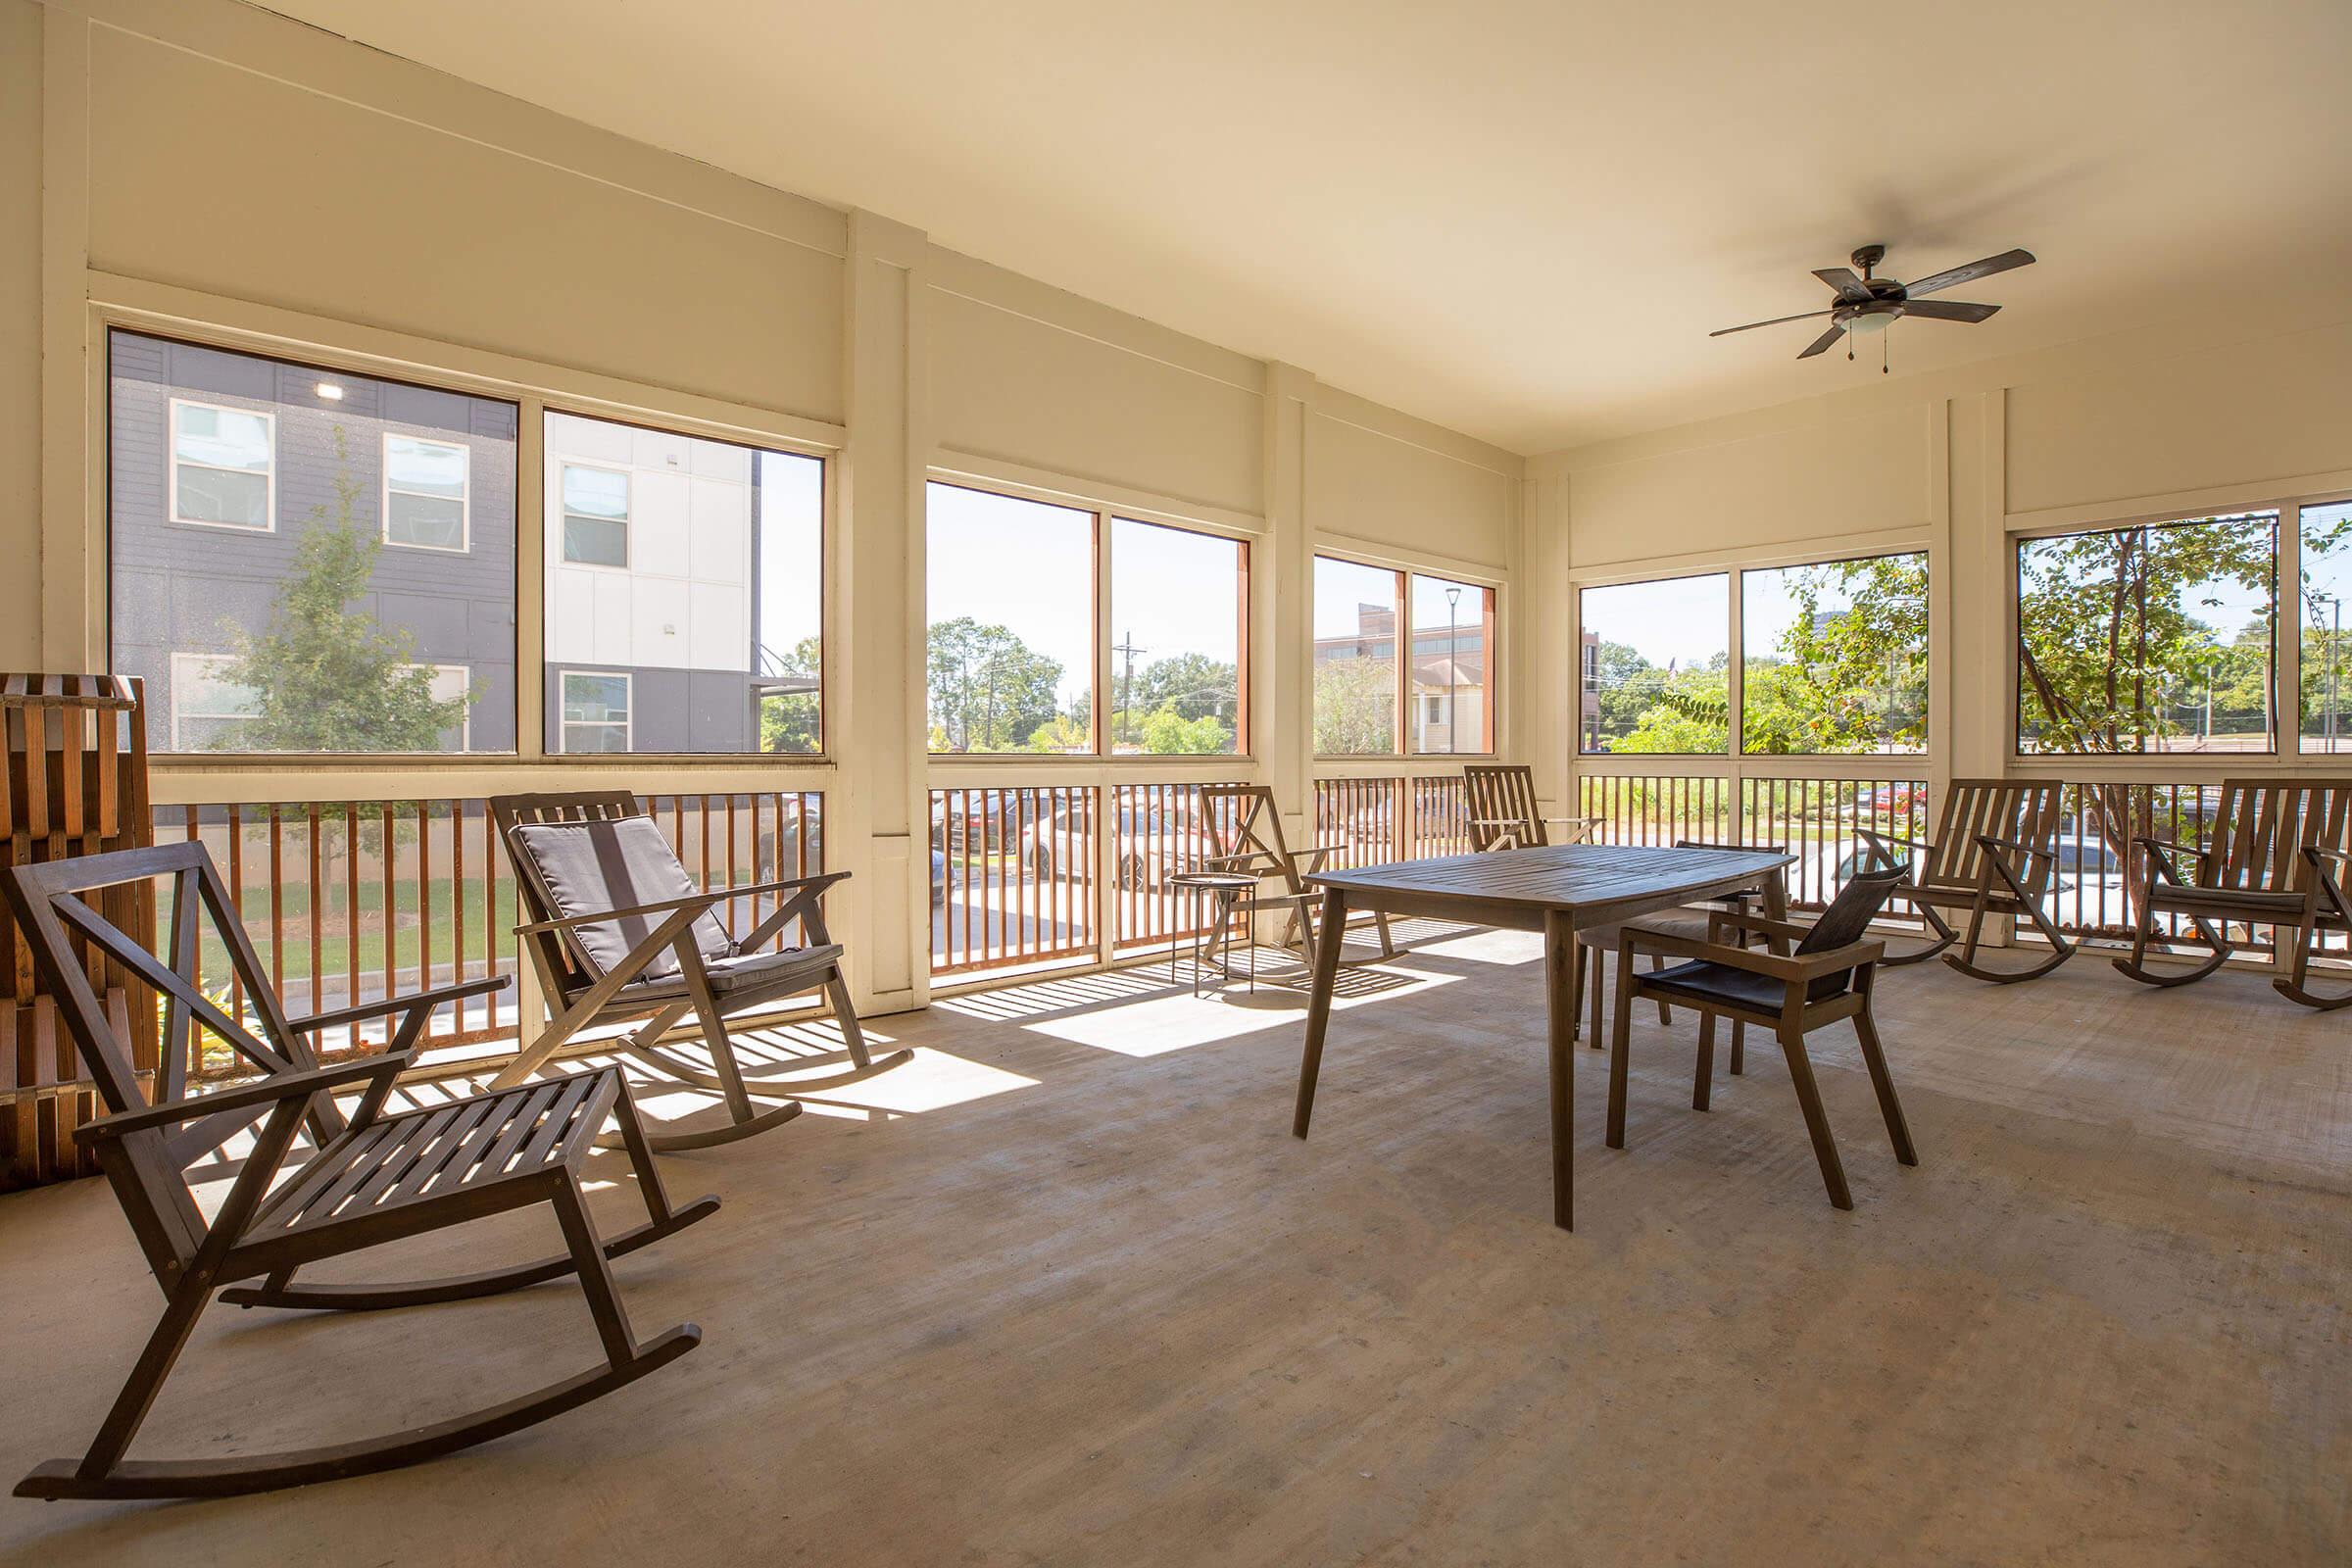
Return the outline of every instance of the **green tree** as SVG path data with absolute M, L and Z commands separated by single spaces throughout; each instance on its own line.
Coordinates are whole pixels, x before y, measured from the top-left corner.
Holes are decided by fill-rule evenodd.
M 1161 755 L 1225 753 L 1232 749 L 1234 735 L 1214 714 L 1187 719 L 1172 703 L 1146 716 L 1141 725 L 1144 750 L 1148 753 Z
M 1798 567 L 1792 574 L 1797 619 L 1782 634 L 1775 654 L 1746 662 L 1743 670 L 1742 748 L 1749 754 L 1843 753 L 1925 748 L 1927 717 L 1927 557 L 1916 553 Z
M 262 634 L 226 622 L 233 652 L 225 678 L 251 692 L 252 723 L 220 744 L 238 750 L 305 752 L 430 752 L 439 750 L 444 734 L 464 721 L 468 696 L 437 699 L 432 690 L 433 670 L 416 662 L 410 634 L 382 626 L 373 615 L 353 607 L 366 596 L 381 547 L 379 535 L 353 517 L 361 486 L 350 470 L 344 431 L 340 424 L 333 429 L 338 467 L 332 515 L 325 505 L 314 507 Z
M 1382 755 L 1396 750 L 1396 665 L 1392 659 L 1339 659 L 1315 663 L 1313 670 L 1313 719 L 1315 752 L 1321 755 Z
M 1238 666 L 1193 651 L 1153 662 L 1137 673 L 1129 702 L 1135 713 L 1148 714 L 1171 708 L 1184 720 L 1214 718 L 1231 728 L 1238 718 Z
M 762 698 L 760 712 L 760 751 L 766 754 L 813 755 L 821 745 L 819 694 L 812 691 L 770 694 Z M 816 679 L 820 669 L 821 648 L 819 637 L 812 635 L 798 642 L 784 661 L 783 674 Z
M 1009 629 L 962 616 L 929 626 L 927 676 L 932 725 L 946 734 L 950 751 L 992 752 L 1017 750 L 1037 729 L 1056 716 L 1061 662 L 1032 650 Z

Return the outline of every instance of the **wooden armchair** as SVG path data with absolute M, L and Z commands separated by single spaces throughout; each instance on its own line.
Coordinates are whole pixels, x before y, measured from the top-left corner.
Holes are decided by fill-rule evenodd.
M 1530 765 L 1470 764 L 1464 767 L 1463 776 L 1469 815 L 1468 829 L 1474 853 L 1545 846 L 1553 842 L 1546 829 L 1553 823 L 1563 828 L 1557 843 L 1582 843 L 1594 818 L 1540 815 Z
M 257 1492 L 401 1467 L 514 1432 L 617 1389 L 694 1348 L 701 1330 L 686 1322 L 641 1342 L 633 1334 L 607 1262 L 715 1212 L 714 1196 L 671 1207 L 619 1068 L 610 1067 L 390 1114 L 384 1103 L 435 1008 L 504 987 L 498 976 L 288 1020 L 203 846 L 188 842 L 15 867 L 0 876 L 32 956 L 109 1112 L 74 1134 L 99 1158 L 167 1301 L 163 1315 L 84 1457 L 39 1465 L 15 1490 L 28 1497 L 173 1497 Z M 448 1301 L 508 1291 L 570 1273 L 578 1276 L 605 1348 L 604 1364 L 452 1420 L 315 1448 L 199 1460 L 134 1461 L 125 1454 L 216 1286 L 259 1279 L 222 1294 L 233 1304 L 360 1310 Z M 295 1284 L 304 1265 L 494 1214 L 543 1204 L 553 1209 L 567 1250 L 551 1257 L 451 1278 L 385 1284 Z M 166 1045 L 151 1103 L 75 951 L 77 937 L 130 972 L 163 1004 Z M 597 1130 L 616 1116 L 650 1218 L 611 1239 L 600 1239 L 580 1187 L 581 1168 Z M 168 964 L 96 911 L 106 890 L 167 877 L 173 899 Z M 185 1093 L 185 1042 L 196 1021 L 263 1074 L 203 1095 Z M 196 984 L 200 927 L 209 921 L 249 1003 L 253 1027 L 224 1013 Z M 261 1126 L 223 1200 L 208 1223 L 184 1172 L 259 1122 Z M 398 1020 L 385 1052 L 319 1067 L 307 1037 L 378 1017 Z M 317 1152 L 287 1172 L 295 1136 L 307 1123 Z M 347 1117 L 331 1097 L 347 1090 L 360 1098 Z
M 697 888 L 649 812 L 626 791 L 499 796 L 488 803 L 514 868 L 519 909 L 529 918 L 515 929 L 556 1016 L 492 1083 L 499 1090 L 521 1084 L 581 1031 L 609 1023 L 649 1020 L 612 1045 L 662 1076 L 721 1097 L 726 1117 L 710 1125 L 659 1127 L 647 1136 L 656 1152 L 672 1152 L 732 1142 L 791 1120 L 803 1109 L 795 1096 L 859 1079 L 909 1059 L 908 1050 L 872 1059 L 841 971 L 842 949 L 828 938 L 819 897 L 847 872 L 704 890 Z M 823 991 L 845 1039 L 851 1072 L 784 1080 L 744 1073 L 725 1020 L 811 991 Z M 778 895 L 777 908 L 740 940 L 731 937 L 712 911 L 732 900 Z M 709 1068 L 681 1056 L 662 1037 L 691 1012 L 699 1023 Z M 768 943 L 798 919 L 810 945 L 769 951 Z M 780 1069 L 801 1074 L 815 1058 L 796 1057 Z M 754 1097 L 779 1099 L 779 1105 L 755 1107 Z
M 1851 1198 L 1803 1042 L 1809 1033 L 1842 1019 L 1852 1018 L 1896 1157 L 1906 1166 L 1919 1163 L 1871 1011 L 1875 974 L 1885 944 L 1864 938 L 1869 924 L 1910 872 L 1906 865 L 1856 875 L 1811 927 L 1729 909 L 1713 916 L 1719 936 L 1740 931 L 1795 941 L 1787 956 L 1739 945 L 1624 929 L 1619 936 L 1619 987 L 1615 1004 L 1606 1141 L 1610 1148 L 1624 1148 L 1631 1011 L 1637 998 L 1666 1000 L 1697 1009 L 1701 1019 L 1692 1107 L 1704 1111 L 1710 1104 L 1715 1022 L 1719 1016 L 1772 1031 L 1781 1043 L 1830 1200 L 1838 1209 L 1852 1208 Z M 1651 973 L 1635 975 L 1631 962 L 1637 944 L 1686 960 Z
M 2352 989 L 2329 997 L 2309 987 L 2309 960 L 2326 932 L 2352 930 L 2352 911 L 2343 885 L 2344 868 L 2352 861 L 2352 780 L 2248 779 L 2225 780 L 2208 846 L 2200 848 L 2144 835 L 2134 840 L 2144 858 L 2132 955 L 2113 960 L 2120 971 L 2146 984 L 2170 987 L 2203 979 L 2222 967 L 2232 954 L 2226 931 L 2230 922 L 2272 925 L 2275 948 L 2289 969 L 2271 983 L 2280 994 L 2306 1006 L 2327 1010 L 2352 1004 Z M 2148 969 L 2145 958 L 2159 913 L 2186 914 L 2214 954 L 2209 960 L 2185 972 L 2166 973 Z M 2179 857 L 2188 858 L 2194 871 L 2184 876 Z
M 1931 843 L 1865 828 L 1857 831 L 1882 868 L 1908 860 L 1915 869 L 1913 881 L 1898 890 L 1936 935 L 1926 949 L 1885 958 L 1888 966 L 1920 962 L 1941 954 L 1947 965 L 1976 978 L 1999 984 L 2017 983 L 2050 973 L 2077 952 L 2042 908 L 2055 863 L 2064 786 L 2055 782 L 2016 782 L 1993 779 L 1954 779 L 1945 790 L 1937 828 Z M 2023 917 L 2034 925 L 2053 950 L 2048 959 L 2015 971 L 1987 968 L 1977 960 L 1984 925 L 1988 916 Z M 1964 950 L 1958 956 L 1945 952 L 1960 936 L 1942 913 L 1946 909 L 1968 910 Z M 1912 854 L 1897 856 L 1896 845 Z
M 1213 853 L 1204 859 L 1204 869 L 1243 873 L 1277 882 L 1279 891 L 1254 897 L 1257 907 L 1289 906 L 1280 947 L 1298 946 L 1303 961 L 1312 968 L 1315 942 L 1323 935 L 1317 923 L 1322 906 L 1322 895 L 1306 887 L 1303 878 L 1321 869 L 1332 852 L 1327 846 L 1296 851 L 1288 848 L 1271 786 L 1237 783 L 1200 784 L 1201 816 Z M 1396 949 L 1386 912 L 1376 918 L 1382 958 L 1394 956 Z M 1334 940 L 1344 940 L 1344 933 L 1331 933 Z
M 1785 882 L 1776 880 L 1769 892 L 1763 888 L 1738 890 L 1718 900 L 1640 916 L 1626 922 L 1599 925 L 1579 933 L 1578 985 L 1590 984 L 1592 1046 L 1597 1051 L 1605 1038 L 1602 1023 L 1602 980 L 1608 954 L 1619 947 L 1625 931 L 1634 933 L 1636 954 L 1649 954 L 1653 971 L 1665 967 L 1665 955 L 1646 940 L 1653 935 L 1676 936 L 1690 940 L 1723 940 L 1714 917 L 1725 910 L 1747 911 L 1759 897 L 1768 899 L 1768 914 L 1785 915 Z M 1781 855 L 1788 853 L 1785 844 L 1738 844 L 1677 838 L 1672 847 Z M 1744 1024 L 1735 1019 L 1731 1037 L 1730 1070 L 1737 1076 L 1744 1069 Z M 1750 931 L 1732 933 L 1739 945 L 1772 945 Z M 1662 997 L 1655 1002 L 1660 1024 L 1672 1023 L 1671 1006 Z M 1589 983 L 1583 970 L 1590 956 Z

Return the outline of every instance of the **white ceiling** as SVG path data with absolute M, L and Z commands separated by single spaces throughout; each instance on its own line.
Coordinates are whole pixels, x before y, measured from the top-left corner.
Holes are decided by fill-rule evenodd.
M 601 126 L 831 204 L 862 207 L 924 229 L 939 243 L 1523 452 L 1542 451 L 1855 384 L 1879 368 L 1835 353 L 1797 365 L 1806 322 L 1710 341 L 1708 329 L 1826 306 L 1829 291 L 1806 274 L 1873 239 L 1892 247 L 1883 271 L 1904 279 L 2022 244 L 2040 265 L 1952 292 L 2007 307 L 1984 325 L 1908 322 L 1891 335 L 1898 374 L 2220 310 L 2247 292 L 2352 271 L 2352 5 L 2339 0 L 1978 1 L 1972 5 L 1586 4 L 1548 0 L 269 0 L 271 9 Z

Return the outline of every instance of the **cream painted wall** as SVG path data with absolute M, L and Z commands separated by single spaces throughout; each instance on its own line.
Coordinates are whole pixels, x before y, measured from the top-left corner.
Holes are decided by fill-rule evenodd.
M 0 224 L 0 662 L 65 665 L 102 658 L 101 378 L 92 353 L 111 312 L 134 311 L 157 331 L 186 327 L 508 393 L 526 403 L 525 460 L 536 450 L 536 405 L 783 436 L 835 454 L 827 761 L 814 765 L 716 759 L 613 765 L 610 781 L 643 788 L 828 790 L 828 858 L 851 872 L 834 927 L 861 956 L 852 979 L 869 1007 L 924 1002 L 925 789 L 945 767 L 922 757 L 922 485 L 933 466 L 982 472 L 1252 537 L 1255 756 L 1241 766 L 1278 785 L 1298 828 L 1313 770 L 1305 656 L 1308 558 L 1316 542 L 1497 582 L 1511 639 L 1523 460 L 1320 384 L 1306 368 L 1271 367 L 932 245 L 919 230 L 754 184 L 227 0 L 0 0 L 0 201 L 22 221 Z M 163 800 L 544 788 L 588 775 L 539 763 L 532 722 L 520 761 L 402 765 L 180 762 L 158 773 Z M 1126 764 L 995 764 L 992 779 L 1144 777 Z M 518 618 L 526 646 L 538 638 L 541 563 L 524 562 Z M 1516 646 L 1503 659 L 1505 747 L 1511 744 Z M 521 503 L 535 509 L 542 474 L 526 460 Z
M 35 668 L 39 660 L 39 536 L 41 264 L 41 10 L 27 0 L 0 0 L 0 668 Z
M 1914 537 L 1931 545 L 1936 631 L 1933 772 L 1944 776 L 2048 765 L 2011 760 L 2008 606 L 2011 533 L 2352 492 L 2352 290 L 2338 284 L 2299 303 L 2300 325 L 2240 314 L 2188 330 L 2128 332 L 1929 376 L 1892 379 L 1758 411 L 1529 460 L 1531 506 L 1544 530 L 1567 545 L 1554 576 L 1567 621 L 1569 580 L 1653 574 L 1658 568 L 1798 558 L 1815 551 Z M 1564 777 L 1573 741 L 1562 707 L 1546 710 L 1527 742 L 1549 774 Z

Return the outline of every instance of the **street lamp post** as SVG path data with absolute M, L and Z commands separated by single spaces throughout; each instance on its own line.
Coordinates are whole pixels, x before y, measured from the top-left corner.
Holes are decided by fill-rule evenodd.
M 2327 722 L 2328 752 L 2332 755 L 2337 751 L 2338 719 L 2337 653 L 2341 635 L 2342 595 L 2331 595 L 2332 624 L 2328 647 L 2328 718 Z
M 1461 590 L 1457 585 L 1445 589 L 1448 609 L 1448 652 L 1446 719 L 1447 723 L 1447 754 L 1457 750 L 1454 740 L 1458 724 L 1457 688 L 1458 647 L 1456 640 L 1457 608 Z

